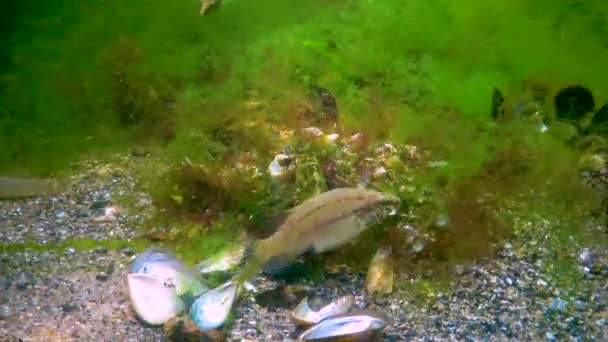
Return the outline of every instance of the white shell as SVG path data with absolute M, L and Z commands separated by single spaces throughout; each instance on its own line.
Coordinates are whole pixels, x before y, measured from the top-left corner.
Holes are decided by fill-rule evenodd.
M 223 285 L 208 291 L 196 300 L 192 305 L 189 313 L 191 318 L 201 330 L 208 330 L 215 329 L 223 325 L 237 296 L 238 284 L 232 280 Z
M 245 252 L 245 247 L 238 245 L 236 247 L 218 255 L 204 260 L 200 262 L 196 265 L 196 270 L 201 273 L 204 274 L 221 271 L 227 271 L 232 269 L 236 267 L 241 261 Z
M 354 297 L 350 295 L 340 298 L 317 311 L 313 311 L 308 304 L 307 296 L 304 298 L 292 312 L 292 317 L 296 324 L 303 325 L 313 325 L 328 317 L 340 314 L 346 313 L 354 303 Z
M 185 306 L 183 302 L 177 294 L 175 287 L 166 286 L 162 279 L 155 276 L 143 274 L 128 274 L 128 292 L 131 303 L 138 317 L 148 324 L 155 325 L 159 325 L 164 323 L 177 315 L 184 310 Z
M 148 249 L 142 253 L 138 255 L 132 263 L 131 273 L 143 274 L 158 277 L 162 283 L 174 285 L 178 295 L 182 295 L 187 292 L 191 292 L 195 297 L 201 294 L 208 289 L 202 283 L 198 275 L 191 269 L 187 266 L 171 252 L 163 249 L 153 247 Z
M 299 342 L 319 340 L 319 339 L 355 337 L 370 337 L 382 331 L 386 326 L 385 320 L 379 317 L 362 313 L 356 314 L 349 314 L 333 316 L 325 319 L 302 333 L 297 340 Z

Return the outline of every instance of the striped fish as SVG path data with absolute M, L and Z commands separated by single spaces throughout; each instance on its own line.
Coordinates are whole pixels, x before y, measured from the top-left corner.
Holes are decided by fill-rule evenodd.
M 308 251 L 320 253 L 337 248 L 352 241 L 370 226 L 380 223 L 399 208 L 400 200 L 397 196 L 372 190 L 356 188 L 339 188 L 321 194 L 305 201 L 291 210 L 290 214 L 274 235 L 265 239 L 259 240 L 255 243 L 252 257 L 238 278 L 243 281 L 254 275 L 271 259 L 277 257 L 292 259 Z

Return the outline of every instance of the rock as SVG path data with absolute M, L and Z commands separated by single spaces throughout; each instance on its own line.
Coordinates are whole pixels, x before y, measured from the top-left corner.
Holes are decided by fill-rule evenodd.
M 338 110 L 336 101 L 333 95 L 330 91 L 312 83 L 309 87 L 309 98 L 312 112 L 310 114 L 313 123 L 325 126 L 336 124 L 337 120 Z
M 98 281 L 102 281 L 104 282 L 108 280 L 109 279 L 109 275 L 107 273 L 103 272 L 104 273 L 101 273 L 97 275 L 96 274 L 96 278 Z
M 551 302 L 549 308 L 549 310 L 562 313 L 566 313 L 568 310 L 568 302 L 559 298 L 554 298 Z
M 505 114 L 504 101 L 505 101 L 502 92 L 496 88 L 494 88 L 491 105 L 491 117 L 495 120 L 499 120 L 503 118 Z
M 172 319 L 164 324 L 164 330 L 165 334 L 170 341 L 197 342 L 201 341 L 214 342 L 226 341 L 226 336 L 221 330 L 214 330 L 204 331 L 198 328 L 198 327 L 188 316 L 184 317 L 180 316 Z
M 594 134 L 605 135 L 608 133 L 608 103 L 606 103 L 595 113 L 588 127 L 587 126 L 587 131 Z
M 584 115 L 592 111 L 596 107 L 592 93 L 586 88 L 579 85 L 574 86 L 570 86 L 562 89 L 554 96 L 554 104 L 557 118 L 563 120 L 578 123 Z
M 61 309 L 65 314 L 75 311 L 79 309 L 79 306 L 77 305 L 72 304 L 68 303 L 64 303 L 66 304 L 61 305 Z
M 132 256 L 136 253 L 135 252 L 131 247 L 128 246 L 121 249 L 122 253 L 127 256 Z
M 95 253 L 100 254 L 106 254 L 108 253 L 108 249 L 104 247 L 98 247 L 95 249 Z
M 9 306 L 7 305 L 1 305 L 0 308 L 0 320 L 4 320 L 8 319 L 11 315 L 11 311 Z
M 313 292 L 312 288 L 308 286 L 298 285 L 282 285 L 272 289 L 264 291 L 255 295 L 255 303 L 263 307 L 275 309 L 282 308 L 289 308 L 293 307 L 306 297 L 312 294 Z

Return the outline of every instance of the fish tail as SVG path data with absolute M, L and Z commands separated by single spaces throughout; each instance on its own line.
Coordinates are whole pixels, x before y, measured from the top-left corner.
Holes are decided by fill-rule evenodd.
M 236 276 L 235 274 L 234 280 L 238 282 L 240 287 L 243 283 L 256 275 L 261 271 L 268 260 L 265 256 L 259 253 L 259 248 L 257 248 L 257 242 L 247 247 L 246 253 L 249 253 L 246 258 L 244 256 L 244 265 L 240 272 Z

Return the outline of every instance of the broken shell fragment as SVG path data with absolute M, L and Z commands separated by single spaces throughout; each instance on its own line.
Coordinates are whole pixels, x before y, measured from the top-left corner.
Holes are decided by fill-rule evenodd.
M 290 171 L 292 164 L 292 158 L 285 154 L 278 154 L 268 166 L 268 170 L 273 177 L 277 177 L 282 176 Z
M 323 131 L 320 129 L 316 127 L 308 127 L 303 130 L 303 131 L 308 134 L 314 137 L 320 137 L 324 135 Z
M 234 268 L 240 264 L 243 258 L 245 253 L 246 247 L 242 245 L 238 245 L 233 248 L 228 250 L 221 254 L 204 260 L 197 264 L 196 268 L 200 273 L 205 274 L 215 272 L 221 272 L 228 271 Z
M 393 264 L 391 256 L 391 247 L 385 247 L 378 250 L 370 263 L 366 277 L 366 289 L 369 294 L 376 292 L 384 294 L 388 294 L 392 292 L 393 288 L 393 283 L 394 273 Z
M 168 285 L 160 278 L 152 275 L 140 274 L 128 274 L 128 292 L 131 303 L 138 317 L 147 324 L 154 325 L 159 325 L 164 323 L 177 315 L 184 310 L 185 305 L 176 292 L 176 288 Z
M 238 284 L 232 280 L 223 285 L 208 291 L 196 300 L 192 305 L 189 312 L 190 317 L 199 328 L 203 330 L 210 330 L 215 329 L 223 325 L 227 318 L 237 296 Z
M 354 297 L 350 295 L 340 298 L 317 311 L 313 311 L 308 304 L 308 297 L 305 297 L 294 310 L 291 315 L 296 324 L 301 325 L 313 325 L 328 317 L 346 313 L 354 303 Z
M 321 342 L 340 341 L 367 341 L 380 341 L 382 333 L 387 324 L 386 320 L 379 315 L 362 312 L 354 313 L 338 315 L 326 318 L 302 333 L 297 340 L 298 342 L 311 341 Z

